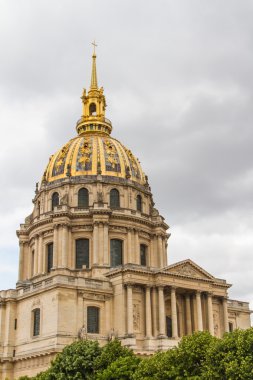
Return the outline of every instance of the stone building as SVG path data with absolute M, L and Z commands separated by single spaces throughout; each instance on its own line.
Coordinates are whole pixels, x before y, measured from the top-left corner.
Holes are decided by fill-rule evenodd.
M 96 56 L 94 51 L 93 57 L 91 83 L 89 91 L 84 90 L 82 96 L 82 115 L 76 126 L 77 135 L 63 146 L 58 152 L 51 156 L 40 185 L 36 190 L 32 214 L 27 217 L 17 232 L 20 247 L 19 276 L 16 289 L 0 291 L 0 380 L 17 378 L 22 375 L 33 375 L 47 368 L 52 358 L 68 344 L 77 339 L 97 339 L 102 345 L 117 336 L 124 345 L 131 347 L 138 353 L 149 354 L 159 349 L 166 349 L 175 345 L 183 335 L 188 335 L 195 331 L 207 330 L 220 338 L 224 332 L 237 328 L 246 328 L 250 326 L 250 313 L 248 303 L 228 300 L 228 285 L 225 280 L 214 277 L 189 259 L 168 266 L 167 260 L 168 226 L 155 207 L 148 180 L 133 153 L 111 135 L 112 127 L 110 120 L 105 118 L 106 103 L 103 88 L 97 87 Z

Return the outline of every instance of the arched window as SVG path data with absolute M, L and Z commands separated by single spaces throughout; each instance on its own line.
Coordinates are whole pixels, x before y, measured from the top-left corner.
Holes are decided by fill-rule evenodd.
M 136 207 L 138 211 L 142 212 L 142 199 L 141 195 L 137 195 L 136 202 Z
M 141 244 L 140 247 L 140 263 L 142 266 L 146 266 L 147 264 L 147 246 L 143 244 Z
M 113 208 L 119 208 L 120 206 L 120 198 L 119 191 L 116 189 L 112 189 L 110 192 L 110 207 Z
M 85 188 L 81 188 L 78 192 L 78 207 L 83 208 L 88 208 L 89 204 L 89 194 L 87 189 Z
M 56 191 L 54 194 L 53 192 L 52 199 L 52 210 L 54 210 L 54 206 L 55 207 L 59 205 L 59 195 Z
M 36 336 L 40 335 L 40 310 L 41 309 L 37 308 L 33 310 L 33 336 Z
M 87 333 L 99 333 L 99 309 L 98 307 L 90 306 L 88 307 L 87 308 Z
M 96 104 L 95 103 L 91 103 L 89 107 L 89 111 L 90 117 L 92 115 L 96 115 Z
M 49 243 L 47 246 L 47 272 L 49 273 L 51 270 L 53 266 L 53 243 Z
M 76 240 L 76 269 L 82 269 L 85 264 L 86 268 L 89 268 L 89 240 L 87 239 L 80 239 Z
M 123 255 L 122 248 L 123 244 L 122 240 L 116 239 L 111 239 L 110 242 L 110 251 L 111 263 L 111 267 L 115 267 L 123 264 Z

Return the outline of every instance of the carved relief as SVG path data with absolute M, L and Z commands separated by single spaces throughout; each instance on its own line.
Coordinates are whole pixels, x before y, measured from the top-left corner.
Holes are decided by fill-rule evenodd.
M 32 307 L 39 306 L 41 302 L 40 303 L 40 299 L 36 298 L 33 300 Z
M 103 295 L 90 293 L 84 293 L 83 296 L 84 299 L 99 301 L 105 301 L 106 299 L 107 298 Z
M 220 335 L 219 317 L 219 313 L 216 309 L 213 314 L 214 326 L 214 335 L 217 337 L 221 336 Z
M 139 332 L 140 330 L 140 304 L 138 303 L 134 303 L 133 306 L 133 324 L 134 330 L 135 332 Z
M 190 265 L 187 263 L 175 268 L 172 268 L 170 271 L 171 273 L 180 274 L 191 277 L 200 278 L 206 278 L 206 276 L 205 276 Z
M 92 144 L 90 139 L 86 138 L 83 139 L 83 144 L 80 146 L 78 154 L 77 163 L 77 171 L 84 170 L 91 170 L 92 149 Z

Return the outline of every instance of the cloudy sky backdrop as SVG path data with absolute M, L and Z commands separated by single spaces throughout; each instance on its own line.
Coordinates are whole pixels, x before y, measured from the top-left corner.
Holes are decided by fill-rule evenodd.
M 0 0 L 0 131 L 1 135 L 0 166 L 1 237 L 0 242 L 0 289 L 14 287 L 17 278 L 18 244 L 15 231 L 31 211 L 36 181 L 40 180 L 50 155 L 75 135 L 75 124 L 81 113 L 80 95 L 84 86 L 89 87 L 92 49 L 91 42 L 95 38 L 98 44 L 97 57 L 99 85 L 104 87 L 108 105 L 107 116 L 113 123 L 113 135 L 129 147 L 140 160 L 151 184 L 156 205 L 171 227 L 168 254 L 170 263 L 190 258 L 212 274 L 234 284 L 230 292 L 230 297 L 253 302 L 253 81 L 253 2 L 249 0 L 77 0 Z

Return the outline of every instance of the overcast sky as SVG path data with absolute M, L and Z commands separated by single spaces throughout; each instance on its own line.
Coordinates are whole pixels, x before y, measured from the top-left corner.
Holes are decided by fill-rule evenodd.
M 50 156 L 76 134 L 75 124 L 81 113 L 81 89 L 90 85 L 92 41 L 97 40 L 97 65 L 99 85 L 104 87 L 107 103 L 107 116 L 113 123 L 113 134 L 139 158 L 151 185 L 157 207 L 170 226 L 171 237 L 168 250 L 169 264 L 189 258 L 215 276 L 234 284 L 230 291 L 230 297 L 253 302 L 253 47 L 253 0 L 109 0 L 105 1 L 89 0 L 0 0 L 0 130 L 1 134 L 0 167 L 1 236 L 0 243 L 0 289 L 14 287 L 17 278 L 18 244 L 15 231 L 31 211 L 36 181 L 40 180 Z

